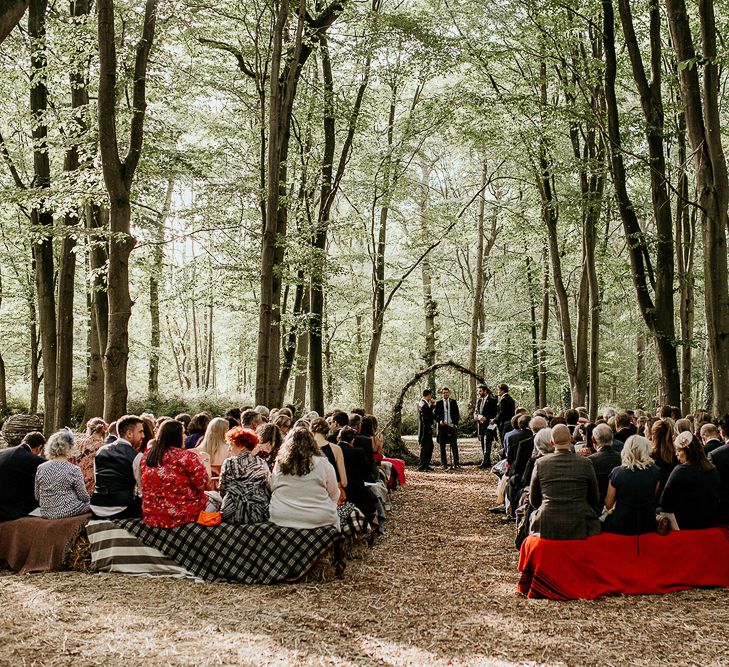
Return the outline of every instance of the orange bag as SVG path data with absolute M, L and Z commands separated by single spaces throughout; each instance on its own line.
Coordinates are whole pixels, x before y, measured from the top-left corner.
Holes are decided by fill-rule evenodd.
M 222 522 L 222 514 L 220 511 L 214 512 L 208 512 L 203 510 L 199 514 L 197 521 L 198 524 L 205 526 L 219 526 Z
M 344 504 L 347 500 L 346 492 L 345 491 L 341 484 L 338 484 L 339 489 L 340 493 L 337 503 L 338 506 Z

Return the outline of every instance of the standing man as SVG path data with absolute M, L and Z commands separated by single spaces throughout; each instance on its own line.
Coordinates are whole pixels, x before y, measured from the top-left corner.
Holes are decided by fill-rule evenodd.
M 498 385 L 499 400 L 496 417 L 491 421 L 497 425 L 501 441 L 503 442 L 505 431 L 505 427 L 509 425 L 515 414 L 516 408 L 514 400 L 508 393 L 508 386 L 502 383 Z
M 473 417 L 478 426 L 478 436 L 483 454 L 483 460 L 479 467 L 483 469 L 490 468 L 491 447 L 493 442 L 495 429 L 489 428 L 492 420 L 496 417 L 498 404 L 490 389 L 484 384 L 478 384 L 478 398 L 476 403 Z
M 431 462 L 433 450 L 433 440 L 434 406 L 435 402 L 432 393 L 431 389 L 425 389 L 418 404 L 419 427 L 418 428 L 418 441 L 420 448 L 420 459 L 418 469 L 420 471 L 431 471 Z
M 455 469 L 460 469 L 458 453 L 457 436 L 457 427 L 460 417 L 458 405 L 455 399 L 450 399 L 450 394 L 448 386 L 441 389 L 442 400 L 437 401 L 435 408 L 435 417 L 438 423 L 438 433 L 437 437 L 440 447 L 441 464 L 443 468 L 447 468 L 447 453 L 446 446 L 450 445 L 453 467 Z

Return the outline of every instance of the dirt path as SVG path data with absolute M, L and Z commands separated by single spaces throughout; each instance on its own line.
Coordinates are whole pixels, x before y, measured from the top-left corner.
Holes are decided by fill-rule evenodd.
M 626 597 L 594 602 L 559 603 L 528 600 L 516 595 L 516 553 L 512 545 L 512 532 L 484 510 L 492 503 L 495 477 L 472 468 L 458 473 L 411 474 L 411 483 L 398 492 L 387 537 L 362 560 L 350 562 L 344 579 L 330 583 L 256 587 L 68 573 L 23 577 L 0 575 L 0 665 L 102 665 L 106 666 L 242 664 L 261 665 L 374 665 L 643 664 L 729 664 L 729 591 L 693 591 L 663 596 Z

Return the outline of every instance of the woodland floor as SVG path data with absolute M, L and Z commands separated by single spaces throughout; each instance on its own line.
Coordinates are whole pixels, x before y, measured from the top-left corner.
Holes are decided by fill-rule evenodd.
M 256 587 L 221 584 L 208 585 L 165 579 L 138 579 L 121 575 L 62 573 L 21 577 L 4 572 L 0 578 L 0 665 L 132 666 L 233 664 L 250 665 L 430 665 L 593 664 L 604 665 L 729 664 L 729 590 L 699 590 L 660 596 L 640 596 L 568 603 L 528 600 L 516 594 L 517 572 L 512 527 L 504 527 L 485 509 L 493 503 L 495 476 L 470 466 L 461 472 L 409 473 L 409 485 L 398 491 L 387 535 L 361 560 L 350 561 L 343 579 L 327 583 Z M 475 458 L 475 446 L 466 442 L 467 460 Z

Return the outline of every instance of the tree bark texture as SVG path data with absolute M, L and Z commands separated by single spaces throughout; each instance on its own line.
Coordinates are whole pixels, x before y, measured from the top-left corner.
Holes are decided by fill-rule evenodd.
M 128 391 L 127 384 L 127 369 L 129 353 L 129 342 L 128 326 L 131 315 L 132 302 L 129 287 L 129 257 L 135 243 L 130 226 L 131 213 L 130 192 L 142 149 L 146 106 L 146 80 L 149 55 L 154 37 L 157 7 L 157 0 L 146 0 L 142 34 L 136 46 L 132 103 L 133 110 L 129 132 L 129 148 L 124 160 L 120 158 L 117 134 L 116 95 L 117 67 L 113 0 L 98 0 L 98 33 L 100 56 L 100 74 L 98 97 L 99 139 L 104 180 L 109 197 L 109 216 L 111 237 L 109 243 L 108 274 L 108 322 L 107 343 L 104 355 L 105 387 L 104 418 L 109 422 L 125 414 Z

